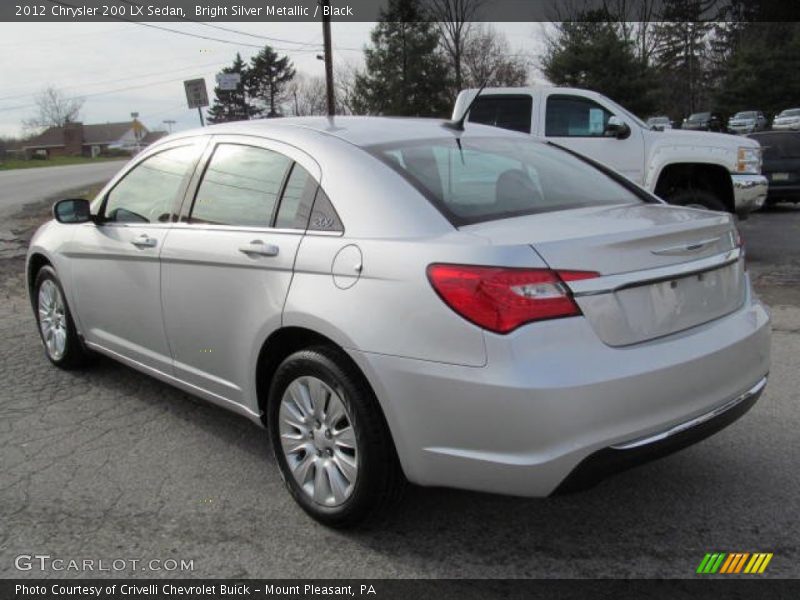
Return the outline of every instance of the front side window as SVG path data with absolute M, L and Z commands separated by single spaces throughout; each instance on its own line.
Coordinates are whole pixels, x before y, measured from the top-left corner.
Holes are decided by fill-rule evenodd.
M 107 195 L 103 220 L 113 222 L 146 223 L 167 222 L 171 219 L 173 204 L 185 178 L 196 161 L 199 151 L 197 145 L 187 145 L 166 150 L 147 158 L 132 169 Z
M 480 95 L 471 109 L 468 120 L 472 122 L 494 126 L 530 134 L 531 125 L 532 101 L 531 95 L 504 95 L 498 96 Z
M 561 149 L 527 139 L 462 137 L 459 145 L 453 137 L 374 146 L 368 150 L 404 177 L 427 198 L 456 226 L 535 213 L 602 205 L 641 203 L 641 198 L 601 171 Z
M 236 226 L 269 227 L 276 204 L 291 160 L 282 154 L 262 148 L 236 144 L 219 144 L 215 149 L 196 194 L 189 221 L 195 223 Z
M 556 95 L 548 97 L 546 107 L 545 136 L 550 137 L 602 137 L 612 113 L 592 100 L 577 96 Z

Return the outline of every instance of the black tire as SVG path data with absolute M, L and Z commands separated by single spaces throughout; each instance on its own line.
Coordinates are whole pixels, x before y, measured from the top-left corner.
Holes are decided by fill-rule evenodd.
M 275 458 L 288 491 L 305 512 L 322 524 L 338 528 L 352 527 L 386 512 L 387 508 L 398 500 L 404 487 L 405 481 L 389 430 L 375 396 L 361 373 L 340 351 L 326 346 L 315 346 L 292 354 L 280 364 L 271 383 L 268 401 L 268 426 Z M 280 406 L 285 393 L 290 384 L 304 377 L 312 377 L 320 380 L 338 395 L 347 412 L 347 417 L 355 435 L 357 458 L 356 476 L 348 497 L 338 506 L 326 506 L 316 501 L 297 481 L 288 464 L 281 440 L 280 423 Z M 314 463 L 315 475 L 318 463 Z
M 701 207 L 710 210 L 722 212 L 728 212 L 723 202 L 713 193 L 705 190 L 695 189 L 685 189 L 676 191 L 666 199 L 668 203 L 681 206 L 692 207 Z
M 45 265 L 38 271 L 33 288 L 33 304 L 37 327 L 43 346 L 46 358 L 56 366 L 63 369 L 70 370 L 83 367 L 89 362 L 90 354 L 83 344 L 78 334 L 69 308 L 66 301 L 66 295 L 54 269 L 50 265 Z M 40 319 L 40 291 L 47 281 L 55 285 L 63 304 L 63 312 L 60 316 L 61 322 L 66 332 L 64 351 L 54 355 L 49 349 L 42 330 Z

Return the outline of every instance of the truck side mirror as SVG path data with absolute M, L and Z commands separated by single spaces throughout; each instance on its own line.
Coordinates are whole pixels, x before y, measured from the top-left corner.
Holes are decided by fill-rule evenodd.
M 604 136 L 611 137 L 615 137 L 618 139 L 625 139 L 630 136 L 631 131 L 629 126 L 621 119 L 615 115 L 614 115 L 609 118 L 604 130 Z

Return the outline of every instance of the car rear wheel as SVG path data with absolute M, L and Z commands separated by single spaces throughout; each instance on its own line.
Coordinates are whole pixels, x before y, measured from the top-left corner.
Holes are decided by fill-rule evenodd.
M 668 197 L 667 202 L 671 204 L 693 208 L 698 208 L 723 212 L 727 210 L 723 202 L 713 193 L 705 190 L 693 189 L 679 190 Z
M 404 480 L 389 431 L 373 393 L 357 369 L 339 352 L 328 347 L 320 346 L 296 352 L 285 359 L 277 369 L 270 389 L 268 409 L 268 422 L 274 456 L 290 494 L 309 515 L 326 526 L 349 527 L 380 513 L 399 496 Z
M 66 369 L 74 369 L 85 365 L 89 355 L 78 335 L 75 325 L 65 299 L 63 289 L 55 272 L 50 266 L 44 266 L 38 271 L 34 287 L 37 324 L 47 358 L 56 366 Z

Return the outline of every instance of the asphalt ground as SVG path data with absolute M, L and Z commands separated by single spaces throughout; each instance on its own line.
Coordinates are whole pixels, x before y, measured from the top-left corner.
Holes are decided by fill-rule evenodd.
M 744 418 L 708 440 L 669 457 L 610 478 L 589 491 L 546 499 L 522 499 L 442 489 L 411 487 L 393 514 L 364 530 L 345 532 L 329 530 L 308 519 L 284 490 L 263 431 L 249 422 L 104 358 L 85 372 L 63 372 L 49 365 L 42 352 L 23 284 L 24 248 L 36 225 L 47 217 L 47 203 L 31 204 L 1 224 L 10 233 L 0 257 L 0 577 L 126 576 L 149 577 L 375 578 L 692 577 L 705 552 L 774 552 L 774 557 L 763 577 L 800 577 L 800 434 L 800 207 L 784 206 L 754 215 L 741 225 L 757 292 L 771 304 L 774 318 L 773 366 L 766 394 Z M 60 559 L 192 560 L 192 571 L 156 571 L 130 567 L 114 573 L 17 570 L 13 564 L 19 554 L 46 554 Z

